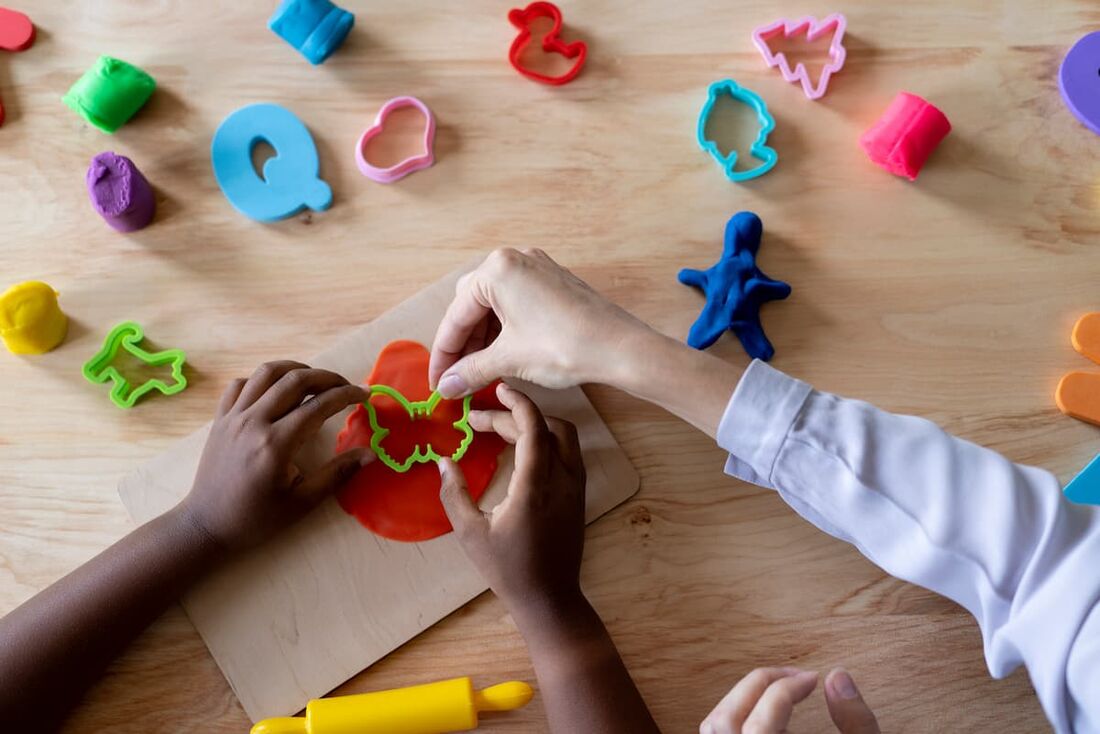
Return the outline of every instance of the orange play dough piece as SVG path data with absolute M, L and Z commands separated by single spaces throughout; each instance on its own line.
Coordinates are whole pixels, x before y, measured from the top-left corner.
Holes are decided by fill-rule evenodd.
M 1100 426 L 1100 373 L 1082 372 L 1067 373 L 1060 381 L 1055 394 L 1056 403 L 1061 411 L 1068 416 Z
M 432 539 L 453 530 L 439 499 L 441 483 L 436 463 L 415 464 L 407 473 L 397 473 L 377 459 L 360 470 L 336 495 L 341 507 L 374 533 L 397 541 L 414 542 Z M 445 456 L 453 452 L 463 436 L 452 424 L 462 416 L 462 401 L 442 401 L 430 418 L 411 420 L 404 408 L 391 399 L 378 395 L 371 398 L 381 426 L 391 431 L 382 444 L 398 462 L 408 456 L 416 445 L 430 442 L 438 453 Z M 432 395 L 427 380 L 429 352 L 423 345 L 411 341 L 394 341 L 382 350 L 366 383 L 391 386 L 411 402 L 427 400 Z M 470 495 L 476 503 L 485 492 L 496 471 L 498 458 L 506 443 L 496 434 L 478 433 L 459 464 L 467 480 Z M 337 439 L 336 450 L 341 452 L 354 447 L 369 447 L 372 433 L 366 409 L 361 404 L 352 412 Z M 504 408 L 495 397 L 495 384 L 475 394 L 471 404 L 472 410 L 498 410 Z
M 1079 318 L 1074 327 L 1071 338 L 1072 344 L 1076 351 L 1100 365 L 1100 313 L 1093 312 L 1086 314 Z

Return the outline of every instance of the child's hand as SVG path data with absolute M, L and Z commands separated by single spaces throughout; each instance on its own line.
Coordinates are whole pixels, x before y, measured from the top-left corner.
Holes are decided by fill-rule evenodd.
M 192 488 L 180 506 L 199 527 L 221 545 L 229 550 L 255 545 L 302 516 L 365 463 L 374 458 L 368 449 L 357 449 L 343 453 L 309 475 L 303 475 L 293 461 L 303 444 L 316 435 L 324 422 L 347 407 L 367 399 L 367 392 L 338 374 L 287 360 L 262 364 L 248 380 L 234 380 L 222 395 Z
M 782 734 L 786 731 L 795 706 L 809 696 L 817 685 L 818 677 L 817 673 L 791 668 L 759 668 L 746 675 L 722 700 L 700 725 L 700 734 Z M 827 706 L 831 717 L 840 734 L 879 734 L 880 730 L 875 716 L 863 700 L 850 675 L 842 669 L 835 669 L 827 676 L 824 687 Z
M 516 377 L 551 388 L 562 388 L 586 382 L 618 383 L 616 371 L 635 361 L 622 351 L 634 348 L 638 336 L 653 333 L 649 327 L 606 299 L 539 249 L 524 250 L 501 249 L 490 254 L 480 266 L 458 282 L 455 296 L 438 329 L 433 343 L 428 380 L 446 398 L 456 398 L 477 390 L 502 377 Z
M 525 394 L 502 384 L 496 394 L 509 411 L 479 411 L 471 413 L 470 423 L 477 431 L 493 431 L 515 446 L 515 466 L 507 496 L 490 515 L 482 513 L 470 499 L 461 469 L 447 458 L 439 463 L 442 478 L 441 499 L 463 548 L 496 593 L 514 613 L 574 602 L 580 596 L 579 573 L 584 542 L 585 470 L 574 425 L 554 418 L 546 418 Z

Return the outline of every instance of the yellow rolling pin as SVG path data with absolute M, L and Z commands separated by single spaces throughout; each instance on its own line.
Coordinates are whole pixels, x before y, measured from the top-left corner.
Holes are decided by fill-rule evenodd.
M 391 690 L 348 696 L 312 700 L 307 704 L 305 717 L 283 717 L 263 720 L 252 727 L 251 734 L 439 734 L 468 731 L 477 728 L 479 712 L 516 710 L 527 704 L 533 696 L 533 690 L 528 684 L 516 681 L 508 682 L 479 691 L 474 689 L 469 676 L 440 682 Z

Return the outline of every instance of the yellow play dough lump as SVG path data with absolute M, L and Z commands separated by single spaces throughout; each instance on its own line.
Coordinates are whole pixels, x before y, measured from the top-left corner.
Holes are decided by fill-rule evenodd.
M 0 296 L 0 337 L 9 351 L 14 354 L 40 354 L 50 351 L 62 342 L 67 332 L 68 320 L 58 305 L 57 294 L 47 283 L 28 281 L 13 286 Z

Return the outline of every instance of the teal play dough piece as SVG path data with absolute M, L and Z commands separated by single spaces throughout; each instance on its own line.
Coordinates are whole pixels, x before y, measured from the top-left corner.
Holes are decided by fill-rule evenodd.
M 1065 487 L 1064 492 L 1066 498 L 1075 503 L 1081 504 L 1100 505 L 1100 455 L 1098 455 Z
M 262 222 L 277 221 L 293 215 L 306 208 L 321 212 L 332 205 L 332 191 L 329 185 L 319 178 L 319 158 L 313 138 L 304 124 L 290 111 L 278 105 L 265 103 L 247 106 L 236 111 L 224 120 L 215 133 L 210 150 L 215 177 L 223 193 L 233 206 L 244 215 Z M 276 155 L 265 162 L 262 179 L 255 171 L 251 158 L 254 145 L 265 141 L 275 149 Z

